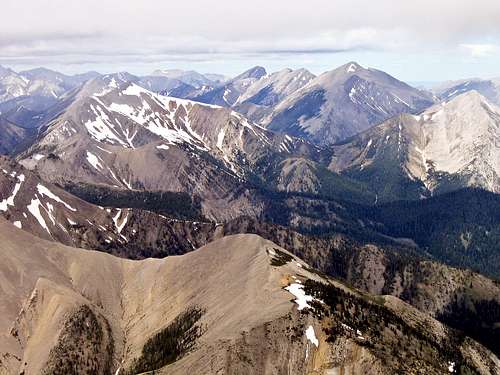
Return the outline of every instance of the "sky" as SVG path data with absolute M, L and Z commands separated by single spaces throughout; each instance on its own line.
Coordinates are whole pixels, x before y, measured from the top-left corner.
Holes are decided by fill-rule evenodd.
M 0 24 L 0 64 L 18 70 L 42 66 L 70 74 L 93 70 L 103 73 L 121 71 L 144 75 L 158 69 L 180 68 L 233 76 L 255 65 L 264 66 L 268 71 L 304 67 L 316 74 L 326 71 L 353 60 L 363 65 L 380 69 L 408 82 L 434 82 L 471 77 L 500 77 L 500 0 L 350 0 L 286 0 L 183 0 L 2 0 L 0 6 L 2 17 Z

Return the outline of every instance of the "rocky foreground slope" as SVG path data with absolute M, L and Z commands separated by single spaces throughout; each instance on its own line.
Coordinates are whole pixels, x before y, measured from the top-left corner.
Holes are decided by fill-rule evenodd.
M 157 369 L 158 373 L 237 374 L 324 374 L 347 371 L 356 374 L 391 374 L 399 372 L 421 374 L 466 373 L 493 374 L 498 373 L 500 364 L 497 357 L 476 342 L 446 327 L 394 297 L 371 297 L 318 274 L 305 263 L 271 242 L 254 235 L 229 236 L 184 256 L 142 261 L 128 261 L 100 253 L 79 250 L 40 240 L 2 220 L 0 226 L 3 259 L 0 268 L 0 374 L 54 374 L 63 373 L 134 374 Z

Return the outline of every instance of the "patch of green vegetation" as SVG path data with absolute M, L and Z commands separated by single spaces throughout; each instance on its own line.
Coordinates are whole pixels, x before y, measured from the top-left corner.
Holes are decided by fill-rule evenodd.
M 464 331 L 470 336 L 490 349 L 498 356 L 500 356 L 500 304 L 494 300 L 489 300 L 471 301 L 464 298 L 456 298 L 453 302 L 446 306 L 444 310 L 438 317 L 439 320 L 454 328 Z
M 128 375 L 133 375 L 156 370 L 161 368 L 178 360 L 195 346 L 196 340 L 203 334 L 202 327 L 196 324 L 204 313 L 204 310 L 198 307 L 191 307 L 176 317 L 174 321 L 147 340 L 142 350 L 141 357 L 134 359 L 130 369 L 125 373 Z
M 186 193 L 180 192 L 146 191 L 119 190 L 108 187 L 84 184 L 66 184 L 63 188 L 69 192 L 88 202 L 98 205 L 107 207 L 128 208 L 134 208 L 146 210 L 154 212 L 178 219 L 201 221 L 206 221 L 201 212 L 201 203 L 198 198 L 193 198 Z
M 332 234 L 344 234 L 354 239 L 361 244 L 368 243 L 384 246 L 391 246 L 425 258 L 434 259 L 455 267 L 464 267 L 500 280 L 500 209 L 500 195 L 479 189 L 464 189 L 426 199 L 415 201 L 398 201 L 375 206 L 364 205 L 346 201 L 338 201 L 305 194 L 290 193 L 262 192 L 265 205 L 262 217 L 263 221 L 288 227 L 303 234 L 321 237 L 326 237 Z M 396 241 L 399 237 L 412 240 L 418 247 Z
M 113 365 L 114 343 L 111 332 L 111 329 L 106 319 L 101 316 L 96 315 L 88 306 L 83 305 L 68 318 L 58 339 L 57 345 L 50 350 L 49 358 L 42 372 L 43 375 L 77 375 L 88 374 L 111 375 Z
M 456 267 L 466 267 L 498 279 L 500 278 L 500 201 L 500 195 L 492 193 L 479 189 L 464 189 L 419 201 L 400 201 L 365 210 L 365 215 L 372 220 L 382 224 L 379 231 L 392 237 L 404 237 L 413 239 L 423 250 L 431 254 L 435 259 Z M 463 237 L 467 235 L 467 246 L 464 246 Z
M 338 337 L 351 336 L 357 344 L 366 348 L 381 360 L 383 364 L 396 373 L 407 373 L 418 367 L 427 373 L 437 373 L 444 368 L 446 363 L 454 362 L 458 373 L 479 374 L 472 362 L 462 354 L 460 348 L 466 338 L 461 332 L 449 329 L 443 340 L 438 340 L 429 327 L 421 326 L 419 322 L 412 324 L 388 308 L 380 301 L 374 301 L 356 293 L 348 292 L 333 285 L 306 279 L 304 286 L 304 292 L 324 302 L 311 301 L 314 313 L 320 318 L 328 317 L 329 325 L 324 328 L 328 342 L 335 342 Z
M 293 260 L 294 258 L 290 255 L 282 251 L 277 248 L 273 248 L 272 250 L 274 253 L 273 255 L 268 249 L 268 252 L 271 256 L 271 265 L 276 267 L 280 267 Z
M 376 198 L 375 194 L 371 191 L 365 183 L 352 179 L 347 176 L 343 176 L 329 170 L 322 166 L 318 166 L 316 170 L 316 174 L 321 183 L 320 195 L 333 199 L 357 202 L 369 205 L 373 203 Z

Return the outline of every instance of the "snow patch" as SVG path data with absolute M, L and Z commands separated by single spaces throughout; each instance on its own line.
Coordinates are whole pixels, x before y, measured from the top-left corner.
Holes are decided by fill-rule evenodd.
M 135 96 L 139 96 L 142 94 L 147 94 L 151 92 L 135 84 L 130 84 L 122 93 L 125 95 Z
M 454 369 L 455 367 L 455 362 L 448 362 L 448 370 L 451 374 L 452 373 L 456 370 Z
M 411 107 L 408 103 L 395 94 L 392 94 L 393 96 L 396 100 L 398 102 L 402 103 L 408 107 Z
M 314 297 L 305 294 L 304 289 L 303 291 L 304 286 L 298 283 L 294 283 L 292 284 L 291 284 L 287 287 L 285 289 L 296 297 L 295 302 L 298 306 L 298 310 L 302 310 L 305 308 L 313 308 L 307 303 L 314 300 Z
M 88 151 L 87 150 L 86 155 L 87 160 L 96 170 L 100 171 L 103 167 L 101 163 L 100 162 L 99 158 L 95 155 Z
M 35 217 L 40 225 L 47 231 L 49 235 L 51 235 L 50 231 L 45 221 L 45 220 L 41 214 L 40 209 L 41 203 L 37 196 L 35 197 L 27 207 L 27 208 L 31 214 Z
M 116 142 L 126 147 L 126 143 L 121 140 L 116 134 L 114 127 L 106 113 L 102 112 L 99 106 L 94 107 L 94 105 L 90 105 L 92 111 L 94 112 L 95 118 L 94 120 L 89 119 L 84 125 L 91 136 L 95 139 L 100 142 L 104 142 L 106 141 L 113 144 Z
M 47 197 L 55 201 L 64 205 L 65 207 L 74 212 L 77 210 L 71 206 L 49 190 L 49 189 L 44 186 L 38 183 L 37 188 L 38 192 L 42 195 Z
M 38 161 L 45 157 L 44 155 L 40 154 L 35 154 L 31 157 L 35 160 Z
M 127 212 L 125 217 L 121 220 L 121 224 L 120 221 L 120 219 L 122 212 L 121 208 L 120 210 L 119 208 L 117 213 L 114 218 L 113 216 L 113 221 L 118 231 L 118 233 L 122 233 L 121 232 L 127 223 L 128 219 L 129 213 Z
M 317 347 L 319 346 L 319 342 L 317 338 L 316 337 L 314 329 L 310 324 L 305 333 L 308 340 Z
M 347 73 L 355 72 L 357 70 L 357 66 L 353 63 L 351 63 L 348 67 L 346 71 L 347 71 Z
M 224 139 L 225 135 L 225 129 L 221 129 L 217 137 L 217 148 L 222 149 Z
M 25 176 L 22 174 L 16 177 L 18 181 L 14 187 L 14 189 L 10 196 L 0 202 L 0 211 L 7 211 L 9 205 L 10 206 L 14 206 L 14 200 L 21 187 L 22 184 L 25 180 Z M 15 177 L 15 173 L 14 171 L 14 175 Z

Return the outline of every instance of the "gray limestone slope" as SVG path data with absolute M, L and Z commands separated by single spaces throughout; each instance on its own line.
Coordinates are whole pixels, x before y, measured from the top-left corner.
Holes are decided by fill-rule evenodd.
M 4 262 L 1 267 L 2 289 L 1 349 L 2 355 L 1 373 L 12 373 L 24 370 L 26 374 L 39 374 L 49 358 L 49 351 L 57 344 L 65 318 L 81 306 L 87 306 L 108 323 L 114 343 L 112 368 L 130 365 L 131 360 L 139 355 L 146 340 L 191 305 L 201 305 L 206 311 L 202 321 L 208 328 L 203 338 L 209 343 L 235 334 L 283 315 L 293 307 L 288 301 L 288 293 L 281 289 L 278 274 L 271 273 L 267 254 L 263 248 L 273 246 L 255 236 L 242 236 L 228 239 L 186 256 L 136 262 L 121 260 L 104 254 L 68 248 L 41 240 L 36 241 L 29 235 L 2 222 L 1 231 Z M 15 276 L 25 274 L 22 280 Z M 261 306 L 267 306 L 264 312 Z
M 33 135 L 31 131 L 27 129 L 20 127 L 8 120 L 1 116 L 0 117 L 0 154 L 5 155 L 9 154 L 15 151 L 21 144 L 27 140 Z
M 329 144 L 349 137 L 400 113 L 416 113 L 433 104 L 433 98 L 428 94 L 418 90 L 398 80 L 384 72 L 370 68 L 365 68 L 354 62 L 351 62 L 331 71 L 324 73 L 312 80 L 305 86 L 289 96 L 273 109 L 272 113 L 262 121 L 270 129 L 304 137 L 319 144 Z
M 45 100 L 49 104 L 54 102 L 60 97 L 70 90 L 82 84 L 88 80 L 100 75 L 95 72 L 90 72 L 82 74 L 70 76 L 44 68 L 37 68 L 17 73 L 10 69 L 0 67 L 0 102 L 4 102 L 13 99 L 21 97 L 28 97 L 39 98 L 40 102 Z
M 210 104 L 214 104 L 226 107 L 230 107 L 241 113 L 251 120 L 258 123 L 264 120 L 272 111 L 275 107 L 293 93 L 308 84 L 315 76 L 305 69 L 299 69 L 293 70 L 288 68 L 268 74 L 263 67 L 254 67 L 219 86 L 198 95 L 191 95 L 190 97 L 197 101 Z
M 190 102 L 158 96 L 133 84 L 126 84 L 127 88 L 119 88 L 120 82 L 112 79 L 105 85 L 92 81 L 79 92 L 73 103 L 45 128 L 37 142 L 21 157 L 22 163 L 30 168 L 35 168 L 47 179 L 109 185 L 116 188 L 179 191 L 187 189 L 193 194 L 213 194 L 210 198 L 217 200 L 217 196 L 226 196 L 236 189 L 242 169 L 235 162 L 239 157 L 237 148 L 247 147 L 246 140 L 252 137 L 248 147 L 253 147 L 252 142 L 269 142 L 265 131 L 246 123 L 239 126 L 241 120 L 226 110 L 200 106 Z M 214 123 L 205 121 L 207 117 L 219 122 L 223 129 L 199 127 Z M 238 134 L 226 150 L 225 134 L 231 132 Z M 210 150 L 214 150 L 218 160 L 208 155 Z M 210 192 L 205 189 L 213 178 Z M 201 139 L 202 129 L 206 135 L 205 140 Z M 57 158 L 47 158 L 49 154 L 57 155 Z M 38 161 L 35 155 L 44 155 Z
M 203 103 L 217 105 L 225 107 L 230 107 L 234 105 L 245 91 L 253 84 L 266 75 L 266 71 L 263 67 L 257 66 L 246 71 L 226 82 L 221 86 L 216 87 L 212 90 L 193 97 L 193 100 Z
M 466 187 L 478 187 L 494 192 L 500 192 L 500 153 L 498 145 L 500 141 L 500 108 L 490 103 L 476 91 L 470 91 L 445 102 L 435 105 L 417 116 L 407 115 L 398 116 L 332 147 L 334 154 L 329 169 L 347 174 L 356 179 L 365 180 L 371 179 L 372 184 L 381 183 L 373 189 L 383 194 L 384 186 L 411 185 L 408 197 L 415 199 L 421 194 L 425 196 L 433 193 L 450 191 Z M 404 192 L 399 197 L 404 197 Z
M 237 111 L 243 114 L 250 119 L 258 123 L 262 122 L 272 111 L 277 105 L 295 92 L 309 83 L 315 76 L 305 69 L 299 69 L 295 70 L 289 69 L 283 69 L 283 70 L 266 75 L 262 77 L 249 86 L 239 97 L 233 107 Z

